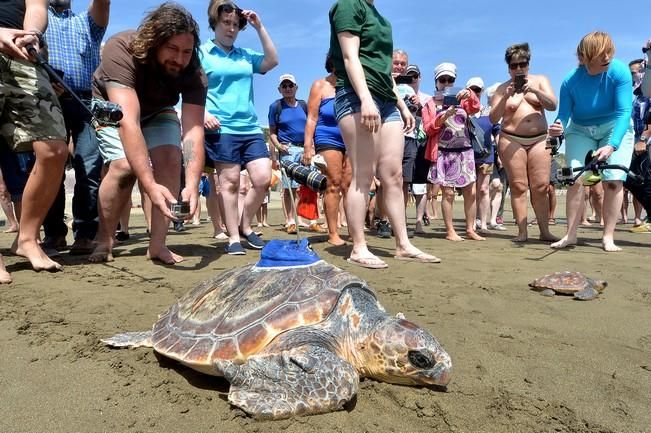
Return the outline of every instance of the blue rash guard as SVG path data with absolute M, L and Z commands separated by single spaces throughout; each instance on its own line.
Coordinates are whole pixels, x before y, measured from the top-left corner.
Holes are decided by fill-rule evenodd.
M 626 64 L 614 58 L 606 72 L 595 75 L 590 75 L 585 66 L 581 65 L 568 74 L 561 85 L 558 118 L 566 129 L 570 117 L 573 123 L 583 126 L 598 126 L 615 120 L 613 132 L 611 138 L 610 144 L 616 151 L 630 125 L 632 106 L 632 80 L 630 70 Z

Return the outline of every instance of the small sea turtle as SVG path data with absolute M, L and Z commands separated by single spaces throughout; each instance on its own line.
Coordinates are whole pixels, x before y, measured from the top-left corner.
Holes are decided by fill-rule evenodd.
M 362 280 L 315 257 L 316 261 L 307 266 L 263 266 L 259 263 L 232 269 L 202 283 L 185 295 L 161 315 L 151 331 L 119 334 L 102 341 L 113 347 L 152 347 L 157 352 L 206 374 L 225 377 L 230 383 L 229 402 L 256 418 L 279 419 L 302 414 L 316 414 L 340 409 L 357 394 L 360 376 L 402 385 L 448 385 L 452 371 L 451 358 L 429 332 L 404 318 L 401 314 L 390 316 L 379 303 L 373 290 Z M 272 241 L 261 251 L 264 259 L 265 252 L 277 241 Z
M 540 291 L 543 296 L 553 296 L 557 293 L 567 295 L 573 295 L 575 299 L 584 300 L 591 300 L 596 298 L 607 286 L 607 282 L 603 280 L 597 280 L 589 278 L 579 272 L 564 271 L 546 275 L 536 279 L 529 284 L 532 290 Z

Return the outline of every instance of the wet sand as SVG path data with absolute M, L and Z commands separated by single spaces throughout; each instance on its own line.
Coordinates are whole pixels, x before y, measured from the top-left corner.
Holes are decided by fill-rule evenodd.
M 15 282 L 0 287 L 0 432 L 419 432 L 651 432 L 651 234 L 628 234 L 629 226 L 618 226 L 617 239 L 624 252 L 611 254 L 601 252 L 599 227 L 580 229 L 581 246 L 565 251 L 552 251 L 546 243 L 531 241 L 521 246 L 510 243 L 516 229 L 509 223 L 507 232 L 496 232 L 485 242 L 466 241 L 459 243 L 445 241 L 442 221 L 436 220 L 413 243 L 443 259 L 443 264 L 429 265 L 399 262 L 392 258 L 393 241 L 369 237 L 371 249 L 388 261 L 389 270 L 367 270 L 345 262 L 350 247 L 330 247 L 321 236 L 308 236 L 322 258 L 369 281 L 388 312 L 400 312 L 431 331 L 452 355 L 455 373 L 447 392 L 386 384 L 364 379 L 356 401 L 347 411 L 275 422 L 256 422 L 227 404 L 228 382 L 198 373 L 156 355 L 149 349 L 115 350 L 104 347 L 98 340 L 121 331 L 147 330 L 166 308 L 197 283 L 225 269 L 256 260 L 257 253 L 234 257 L 223 254 L 223 244 L 211 239 L 212 228 L 209 222 L 169 236 L 169 245 L 187 260 L 171 268 L 145 260 L 147 238 L 141 211 L 134 210 L 131 240 L 117 246 L 115 263 L 90 265 L 85 258 L 62 254 L 63 272 L 53 274 L 32 272 L 24 260 L 7 254 L 13 235 L 0 234 L 6 262 Z M 527 284 L 537 276 L 560 270 L 576 270 L 610 282 L 605 292 L 596 301 L 582 302 L 559 296 L 548 298 L 529 290 Z M 265 229 L 263 238 L 288 237 L 277 226 Z M 280 210 L 271 211 L 271 222 L 281 222 Z M 559 236 L 564 232 L 563 224 L 551 228 Z M 529 236 L 537 238 L 538 230 L 532 226 Z

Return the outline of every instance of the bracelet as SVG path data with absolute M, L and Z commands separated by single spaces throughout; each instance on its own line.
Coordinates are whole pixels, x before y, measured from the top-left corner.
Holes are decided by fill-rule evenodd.
M 39 42 L 39 47 L 43 47 L 45 44 L 45 39 L 43 34 L 41 31 L 34 29 L 29 31 L 33 32 L 37 37 Z

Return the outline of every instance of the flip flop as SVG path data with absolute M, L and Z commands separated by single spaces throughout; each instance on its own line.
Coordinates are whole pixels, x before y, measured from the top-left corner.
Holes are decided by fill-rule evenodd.
M 372 257 L 362 258 L 355 259 L 350 257 L 345 260 L 349 263 L 357 265 L 363 267 L 371 269 L 383 269 L 389 267 L 386 263 L 380 259 L 376 257 Z
M 442 261 L 437 257 L 422 252 L 414 255 L 400 256 L 394 256 L 394 259 L 404 261 L 409 261 L 421 263 L 439 263 Z

